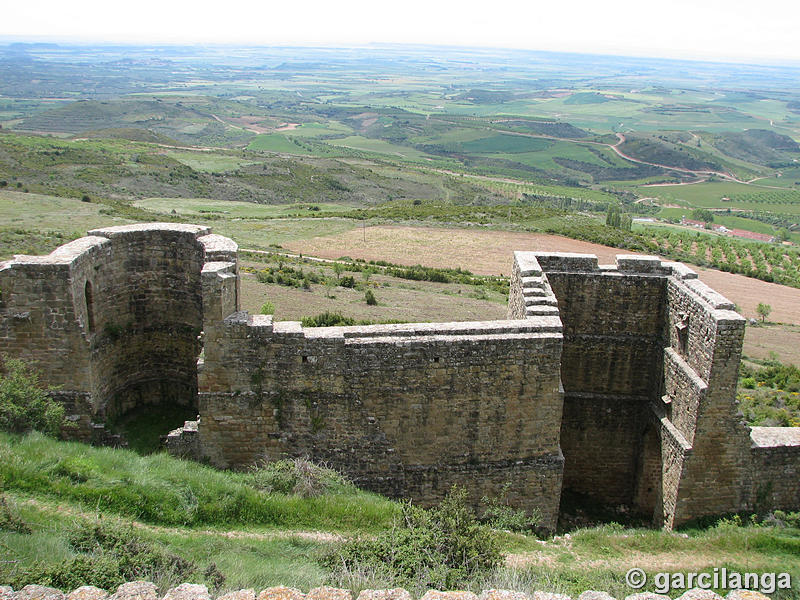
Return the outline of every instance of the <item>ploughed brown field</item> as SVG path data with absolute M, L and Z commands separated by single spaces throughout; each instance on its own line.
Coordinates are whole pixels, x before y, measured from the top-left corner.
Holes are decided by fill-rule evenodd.
M 334 259 L 344 256 L 369 260 L 381 260 L 408 265 L 419 264 L 435 267 L 459 267 L 484 275 L 510 274 L 513 250 L 571 252 L 597 254 L 600 264 L 613 264 L 616 254 L 631 254 L 629 251 L 554 235 L 532 233 L 394 226 L 374 226 L 364 230 L 357 228 L 332 236 L 295 240 L 284 244 L 287 248 L 304 254 Z M 698 267 L 692 267 L 699 273 L 700 279 L 736 303 L 745 317 L 757 317 L 755 310 L 760 301 L 772 305 L 771 321 L 786 323 L 800 324 L 800 289 L 769 283 L 739 275 Z
M 373 226 L 364 230 L 357 228 L 336 235 L 291 241 L 284 244 L 287 249 L 309 255 L 334 259 L 344 256 L 369 260 L 382 260 L 405 265 L 419 264 L 436 267 L 460 267 L 478 274 L 498 274 L 509 275 L 511 268 L 511 253 L 515 250 L 572 252 L 596 254 L 601 264 L 612 264 L 617 254 L 631 253 L 625 250 L 553 235 L 533 233 L 397 226 Z M 800 289 L 769 283 L 739 275 L 694 266 L 700 279 L 736 303 L 743 315 L 749 318 L 757 318 L 756 307 L 761 302 L 771 305 L 772 309 L 769 320 L 773 322 L 800 325 Z M 774 338 L 776 343 L 769 343 L 767 330 L 748 328 L 754 335 L 748 334 L 745 345 L 745 354 L 766 358 L 769 351 L 777 352 L 782 361 L 799 363 L 800 359 L 800 334 L 795 327 Z M 758 350 L 749 343 L 751 337 L 759 337 Z

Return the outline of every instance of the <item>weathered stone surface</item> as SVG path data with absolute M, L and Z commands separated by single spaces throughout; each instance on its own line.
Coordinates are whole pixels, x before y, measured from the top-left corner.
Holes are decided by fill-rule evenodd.
M 537 591 L 533 595 L 533 600 L 572 600 L 570 596 L 562 594 Z
M 721 596 L 710 590 L 699 588 L 692 588 L 681 595 L 674 600 L 723 600 Z
M 511 590 L 499 589 L 491 589 L 489 590 L 484 590 L 479 596 L 479 600 L 530 600 L 530 596 L 524 593 Z
M 16 594 L 11 586 L 0 586 L 0 600 L 13 600 Z
M 412 600 L 411 594 L 406 590 L 402 588 L 394 588 L 392 589 L 370 589 L 362 590 L 359 594 L 357 600 Z
M 668 596 L 651 592 L 641 592 L 626 596 L 624 600 L 670 600 L 672 599 Z
M 349 590 L 325 586 L 321 586 L 310 590 L 306 596 L 306 600 L 352 600 L 352 594 Z
M 217 600 L 256 600 L 255 590 L 251 589 L 245 589 L 243 590 L 233 591 L 218 597 Z
M 15 594 L 15 600 L 64 600 L 65 597 L 62 591 L 51 587 L 47 587 L 39 585 L 27 585 Z
M 587 590 L 579 595 L 578 600 L 616 600 L 615 598 L 606 592 L 600 591 L 591 590 Z
M 466 591 L 448 591 L 428 590 L 420 600 L 478 600 L 478 596 L 472 592 Z
M 725 596 L 726 600 L 770 600 L 769 596 L 766 595 L 754 590 L 740 589 L 742 590 L 732 590 Z
M 157 590 L 155 585 L 150 582 L 139 581 L 135 582 L 130 582 L 120 585 L 116 592 L 108 600 L 158 600 Z
M 277 586 L 275 587 L 267 588 L 261 591 L 258 596 L 258 600 L 306 600 L 306 594 L 296 589 L 283 586 Z
M 163 600 L 211 600 L 207 587 L 205 585 L 186 583 L 184 583 L 174 588 L 171 588 L 165 595 Z
M 105 600 L 109 595 L 108 591 L 92 586 L 82 586 L 69 593 L 66 600 Z

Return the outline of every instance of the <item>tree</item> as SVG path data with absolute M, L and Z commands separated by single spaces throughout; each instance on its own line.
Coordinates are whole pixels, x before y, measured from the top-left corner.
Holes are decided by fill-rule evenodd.
M 342 264 L 338 262 L 334 262 L 333 267 L 334 273 L 336 274 L 337 280 L 339 279 L 344 269 Z
M 762 318 L 762 323 L 764 322 L 771 312 L 771 306 L 763 303 L 759 303 L 756 310 L 757 314 Z
M 606 225 L 613 227 L 620 227 L 621 221 L 621 217 L 620 212 L 618 207 L 611 205 L 607 208 L 606 219 Z
M 714 221 L 714 216 L 712 211 L 705 209 L 700 208 L 692 210 L 692 219 L 699 221 L 703 221 L 707 223 L 710 223 Z
M 51 436 L 58 436 L 65 424 L 65 410 L 62 405 L 51 399 L 46 388 L 39 383 L 37 373 L 22 362 L 5 356 L 0 356 L 0 430 L 16 433 L 21 433 L 36 430 Z

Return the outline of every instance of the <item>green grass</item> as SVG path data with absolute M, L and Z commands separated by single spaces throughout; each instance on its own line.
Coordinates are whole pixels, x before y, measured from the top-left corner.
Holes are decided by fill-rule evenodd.
M 313 153 L 290 138 L 282 134 L 274 133 L 272 134 L 259 134 L 250 142 L 247 148 L 254 151 L 263 151 L 303 155 L 309 155 Z
M 396 582 L 376 579 L 367 572 L 333 576 L 315 558 L 335 544 L 330 535 L 305 533 L 309 529 L 345 534 L 364 533 L 371 535 L 389 529 L 399 505 L 348 486 L 334 487 L 322 496 L 309 498 L 259 491 L 254 486 L 255 480 L 249 473 L 229 473 L 159 455 L 142 458 L 130 451 L 94 448 L 76 443 L 58 442 L 35 434 L 24 436 L 0 434 L 0 475 L 12 513 L 29 525 L 31 534 L 0 529 L 0 542 L 5 562 L 0 563 L 0 580 L 11 581 L 34 564 L 54 566 L 79 555 L 70 541 L 76 531 L 92 526 L 99 520 L 122 528 L 138 523 L 131 531 L 149 544 L 193 562 L 199 567 L 189 581 L 204 581 L 202 573 L 212 562 L 225 578 L 217 592 L 253 587 L 257 590 L 274 585 L 290 585 L 305 590 L 327 583 L 347 587 L 357 593 L 366 587 L 393 588 Z M 630 567 L 641 566 L 649 573 L 652 591 L 652 576 L 659 571 L 709 571 L 719 566 L 743 572 L 786 571 L 800 578 L 800 529 L 735 518 L 700 526 L 688 526 L 679 533 L 605 525 L 573 530 L 570 537 L 540 541 L 531 536 L 504 533 L 498 538 L 505 552 L 520 553 L 515 567 L 504 567 L 466 583 L 465 588 L 474 591 L 493 588 L 567 593 L 573 597 L 588 589 L 605 590 L 619 598 L 633 592 L 624 585 L 624 574 Z M 152 573 L 144 576 L 155 579 L 162 591 L 180 582 Z M 797 599 L 796 591 L 774 593 L 775 600 Z M 258 518 L 266 508 L 270 518 Z
M 6 490 L 73 502 L 85 508 L 140 520 L 153 524 L 175 526 L 250 526 L 368 531 L 386 527 L 396 509 L 396 505 L 378 496 L 347 487 L 339 493 L 310 498 L 265 493 L 257 488 L 251 474 L 225 472 L 160 454 L 142 457 L 131 451 L 89 447 L 83 444 L 58 442 L 37 434 L 22 437 L 0 432 L 0 477 Z
M 172 430 L 183 425 L 185 421 L 197 419 L 197 410 L 186 406 L 164 404 L 140 407 L 128 413 L 121 419 L 109 424 L 111 431 L 122 434 L 124 438 L 129 444 L 129 448 L 139 454 L 145 455 L 154 453 L 161 449 L 161 436 L 165 435 Z
M 240 218 L 253 219 L 306 216 L 312 217 L 324 210 L 326 214 L 346 212 L 351 208 L 344 205 L 323 202 L 317 203 L 301 203 L 268 205 L 249 202 L 217 200 L 208 198 L 148 198 L 132 202 L 134 206 L 145 210 L 163 214 L 176 214 L 189 217 L 196 216 L 216 216 L 227 219 L 236 219 Z
M 402 159 L 417 162 L 422 161 L 428 156 L 423 153 L 413 148 L 390 143 L 379 139 L 368 138 L 361 136 L 348 136 L 348 137 L 333 139 L 326 142 L 328 145 L 339 146 L 372 153 L 387 155 Z
M 352 133 L 352 129 L 343 124 L 336 121 L 329 121 L 325 123 L 306 123 L 300 124 L 297 128 L 290 130 L 289 135 L 296 137 L 303 137 L 314 138 L 323 136 L 338 135 L 348 135 Z
M 273 586 L 284 585 L 307 590 L 325 583 L 326 574 L 313 557 L 330 543 L 293 535 L 289 532 L 262 532 L 240 531 L 230 536 L 218 531 L 138 525 L 132 530 L 145 542 L 193 562 L 199 567 L 198 572 L 187 578 L 190 582 L 207 583 L 213 589 L 209 581 L 203 581 L 202 574 L 212 563 L 225 577 L 217 593 L 250 588 L 258 590 Z M 93 511 L 84 511 L 78 506 L 62 500 L 56 501 L 11 493 L 7 495 L 15 512 L 34 530 L 29 535 L 0 530 L 0 547 L 3 551 L 3 560 L 0 564 L 0 581 L 11 582 L 27 567 L 34 565 L 55 566 L 80 555 L 69 543 L 76 529 L 89 527 L 99 522 L 123 528 L 130 527 L 133 521 Z M 155 581 L 162 595 L 169 588 L 183 582 L 171 579 L 164 573 L 141 573 L 139 578 Z M 97 585 L 100 581 L 88 580 L 83 583 Z
M 189 152 L 171 151 L 166 154 L 173 158 L 197 171 L 211 173 L 222 173 L 232 171 L 244 166 L 254 164 L 258 164 L 258 161 L 250 160 L 245 160 L 222 153 L 204 152 Z
M 81 236 L 89 229 L 104 226 L 124 224 L 130 221 L 102 213 L 107 207 L 103 204 L 92 202 L 83 202 L 79 199 L 3 190 L 0 193 L 0 227 L 27 229 L 39 231 L 61 231 L 80 232 Z

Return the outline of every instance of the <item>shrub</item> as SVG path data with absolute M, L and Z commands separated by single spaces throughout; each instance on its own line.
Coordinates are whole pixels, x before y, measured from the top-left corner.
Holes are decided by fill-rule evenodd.
M 378 303 L 373 291 L 368 289 L 365 293 L 365 300 L 366 304 L 371 305 L 377 305 Z
M 303 317 L 301 320 L 303 327 L 319 327 L 342 326 L 346 326 L 355 325 L 356 323 L 354 319 L 344 316 L 339 313 L 333 313 L 327 311 L 313 317 Z
M 370 539 L 359 538 L 348 541 L 322 558 L 323 565 L 333 570 L 335 576 L 347 578 L 350 573 L 367 572 L 391 581 L 396 585 L 414 588 L 458 589 L 471 577 L 488 573 L 500 564 L 501 558 L 497 540 L 492 530 L 478 522 L 474 513 L 466 505 L 466 490 L 454 487 L 443 501 L 435 508 L 428 510 L 408 504 L 404 505 L 401 517 L 393 529 Z
M 125 527 L 100 520 L 80 523 L 69 533 L 68 542 L 77 555 L 54 564 L 47 565 L 39 563 L 17 572 L 13 587 L 21 587 L 30 583 L 51 586 L 62 589 L 74 589 L 83 585 L 93 585 L 109 590 L 115 588 L 126 581 L 141 580 L 152 580 L 163 588 L 191 579 L 204 579 L 214 587 L 219 587 L 224 581 L 218 571 L 214 572 L 208 569 L 201 575 L 197 564 L 166 550 L 161 546 L 137 534 L 131 526 Z
M 253 468 L 252 475 L 253 484 L 258 488 L 270 493 L 291 494 L 307 498 L 320 496 L 328 493 L 341 491 L 350 486 L 345 478 L 337 472 L 329 468 L 312 463 L 308 459 L 297 458 L 269 462 L 265 460 Z
M 746 377 L 741 380 L 741 384 L 743 388 L 750 389 L 754 389 L 756 386 L 756 381 L 754 377 Z
M 260 314 L 267 315 L 269 315 L 274 314 L 275 308 L 274 303 L 268 301 L 261 305 Z
M 4 494 L 0 493 L 0 531 L 8 531 L 23 534 L 30 534 L 32 531 L 30 526 L 21 518 L 17 515 L 13 506 L 9 503 Z
M 483 497 L 482 502 L 486 507 L 483 517 L 484 522 L 496 529 L 506 530 L 516 532 L 529 532 L 535 530 L 541 521 L 541 513 L 535 509 L 530 515 L 523 509 L 514 508 L 508 503 L 507 494 L 511 486 L 507 483 L 503 488 L 500 497 Z
M 34 430 L 56 437 L 64 425 L 64 407 L 51 399 L 46 389 L 39 384 L 38 375 L 21 361 L 0 356 L 0 429 L 14 433 L 21 433 Z

